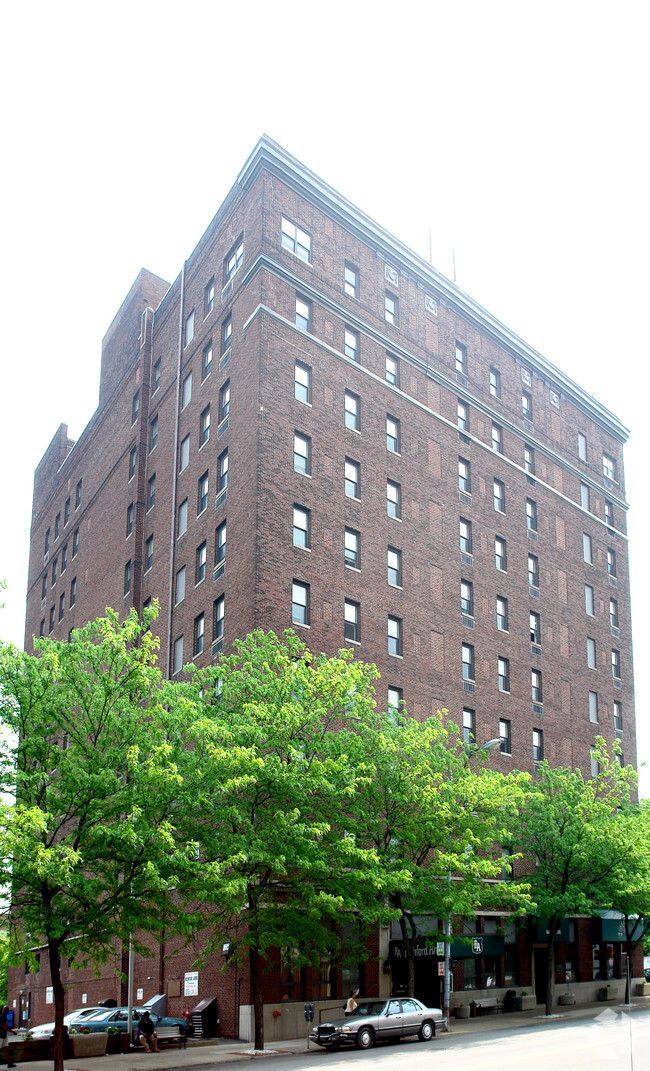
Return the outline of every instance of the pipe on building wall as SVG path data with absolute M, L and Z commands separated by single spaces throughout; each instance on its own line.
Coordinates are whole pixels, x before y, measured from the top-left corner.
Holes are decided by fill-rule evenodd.
M 176 406 L 174 436 L 171 525 L 170 530 L 170 556 L 168 594 L 167 623 L 168 639 L 167 645 L 166 678 L 170 678 L 171 663 L 173 648 L 173 644 L 171 628 L 174 593 L 175 539 L 177 508 L 178 457 L 179 428 L 180 420 L 180 397 L 183 347 L 183 335 L 185 296 L 186 261 L 184 261 L 181 276 L 181 288 L 179 305 L 178 348 L 176 382 Z

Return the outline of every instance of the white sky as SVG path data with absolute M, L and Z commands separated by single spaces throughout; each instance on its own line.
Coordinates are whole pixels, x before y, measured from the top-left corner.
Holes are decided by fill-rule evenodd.
M 4 518 L 0 528 L 0 573 L 10 584 L 0 616 L 0 637 L 22 644 L 33 470 L 61 421 L 76 439 L 97 405 L 101 339 L 141 266 L 173 281 L 263 131 L 426 258 L 431 227 L 434 266 L 451 276 L 454 247 L 459 285 L 616 413 L 631 430 L 626 459 L 635 637 L 639 758 L 649 760 L 648 687 L 642 668 L 649 630 L 643 608 L 650 599 L 645 552 L 648 453 L 643 428 L 648 416 L 648 339 L 646 301 L 649 287 L 648 68 L 648 7 L 628 1 L 515 2 L 300 2 L 225 4 L 203 0 L 114 0 L 109 4 L 37 0 L 4 8 L 0 60 L 3 157 L 0 286 L 3 328 L 0 391 Z M 644 771 L 641 790 L 650 796 L 650 771 Z

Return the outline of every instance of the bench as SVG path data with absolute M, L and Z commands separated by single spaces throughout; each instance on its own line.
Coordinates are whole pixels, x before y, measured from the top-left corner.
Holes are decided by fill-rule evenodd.
M 475 1015 L 497 1013 L 503 1010 L 503 1001 L 496 997 L 492 997 L 488 998 L 483 998 L 473 1001 L 472 1004 L 474 1009 Z
M 186 1049 L 187 1035 L 181 1032 L 178 1027 L 170 1026 L 156 1026 L 157 1043 L 159 1047 L 163 1044 L 178 1044 L 179 1048 Z M 136 1039 L 135 1048 L 144 1050 L 140 1040 L 140 1035 L 137 1035 Z

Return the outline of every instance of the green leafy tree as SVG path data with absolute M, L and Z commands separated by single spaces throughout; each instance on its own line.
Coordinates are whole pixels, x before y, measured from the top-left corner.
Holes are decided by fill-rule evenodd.
M 546 761 L 541 764 L 529 789 L 519 815 L 514 842 L 531 860 L 529 879 L 538 917 L 546 922 L 548 929 L 548 964 L 546 1013 L 551 1015 L 554 1003 L 555 953 L 554 943 L 563 919 L 575 915 L 589 915 L 612 903 L 611 883 L 621 864 L 625 848 L 618 835 L 617 812 L 628 804 L 636 776 L 631 767 L 622 768 L 616 760 L 610 760 L 604 740 L 597 738 L 595 753 L 599 766 L 599 775 L 586 781 L 579 769 L 551 768 Z
M 15 789 L 15 806 L 4 806 L 0 831 L 0 856 L 3 882 L 12 889 L 9 938 L 13 955 L 30 961 L 34 945 L 46 944 L 55 1005 L 55 1071 L 63 1069 L 62 1033 L 64 994 L 59 961 L 63 953 L 80 963 L 105 961 L 119 942 L 138 930 L 154 930 L 164 914 L 169 925 L 174 902 L 167 894 L 188 869 L 187 854 L 177 849 L 173 804 L 181 782 L 176 762 L 183 718 L 155 666 L 157 640 L 140 625 L 133 611 L 122 625 L 111 610 L 106 616 L 75 632 L 70 643 L 37 640 L 35 657 L 8 646 L 0 646 L 0 712 L 3 724 L 14 744 L 6 743 L 3 758 L 3 787 Z
M 371 772 L 354 800 L 354 826 L 360 841 L 373 846 L 379 860 L 380 878 L 393 917 L 399 921 L 406 957 L 409 996 L 414 994 L 416 916 L 426 914 L 443 920 L 449 917 L 473 917 L 481 906 L 522 910 L 530 903 L 526 887 L 520 883 L 500 880 L 512 865 L 502 859 L 502 845 L 509 843 L 525 775 L 506 777 L 486 767 L 486 752 L 465 743 L 456 727 L 439 713 L 420 723 L 404 713 L 383 715 L 381 727 L 367 729 L 355 743 L 364 750 L 364 761 Z M 442 931 L 431 938 L 450 937 Z
M 650 800 L 643 800 L 640 804 L 622 809 L 616 817 L 616 835 L 621 849 L 616 863 L 606 883 L 606 906 L 618 911 L 623 915 L 625 929 L 627 953 L 631 960 L 634 950 L 646 941 L 650 932 Z M 629 983 L 630 977 L 629 972 L 626 976 L 626 1002 L 629 1002 Z
M 254 1048 L 264 1048 L 262 978 L 265 958 L 271 949 L 292 950 L 296 967 L 332 948 L 333 929 L 360 907 L 382 903 L 376 892 L 376 856 L 345 830 L 346 807 L 366 773 L 349 760 L 346 744 L 361 724 L 373 721 L 375 667 L 354 660 L 350 651 L 341 651 L 337 658 L 312 657 L 291 629 L 281 637 L 257 631 L 235 644 L 235 653 L 219 662 L 216 696 L 214 674 L 197 674 L 196 685 L 204 696 L 205 715 L 196 725 L 190 741 L 196 775 L 188 788 L 195 807 L 189 813 L 203 864 L 196 894 L 208 904 L 215 940 L 239 932 L 231 952 L 235 957 L 248 959 L 254 1012 Z

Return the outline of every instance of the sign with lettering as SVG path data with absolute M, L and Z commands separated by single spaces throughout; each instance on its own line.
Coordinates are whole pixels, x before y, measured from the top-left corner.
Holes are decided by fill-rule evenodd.
M 483 955 L 483 937 L 474 937 L 472 940 L 472 952 L 476 955 Z

